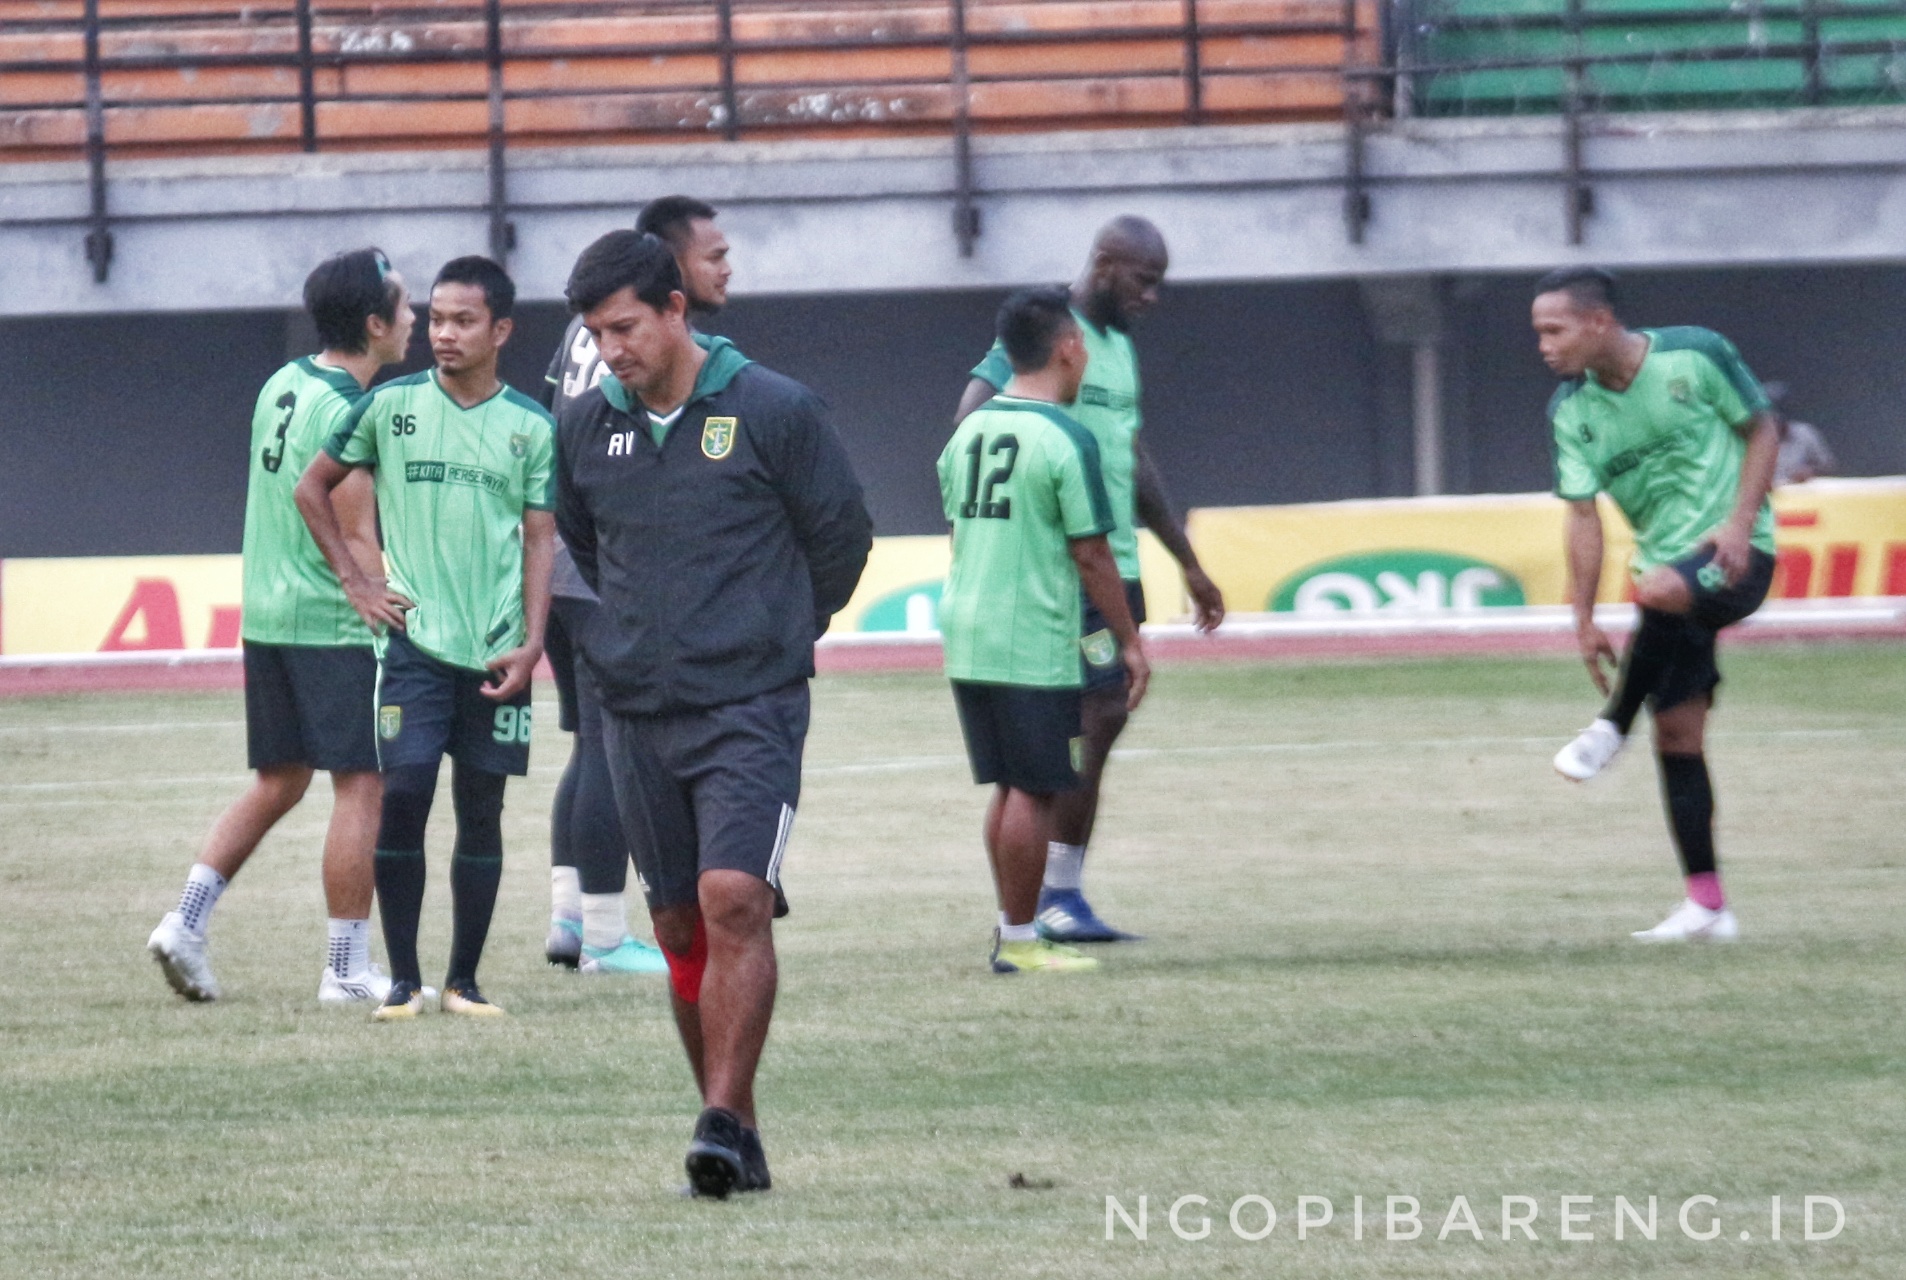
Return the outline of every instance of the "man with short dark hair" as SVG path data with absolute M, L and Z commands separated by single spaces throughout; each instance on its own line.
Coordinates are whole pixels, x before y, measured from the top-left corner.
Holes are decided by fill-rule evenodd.
M 1656 927 L 1633 934 L 1643 942 L 1732 941 L 1739 929 L 1722 891 L 1713 841 L 1713 794 L 1704 754 L 1705 725 L 1720 675 L 1716 661 L 1716 633 L 1753 613 L 1766 597 L 1775 567 L 1774 524 L 1768 497 L 1778 443 L 1777 427 L 1762 388 L 1730 342 L 1710 330 L 1688 327 L 1630 331 L 1618 318 L 1615 279 L 1605 270 L 1579 266 L 1550 273 L 1536 285 L 1531 317 L 1545 364 L 1564 379 L 1548 406 L 1556 453 L 1556 493 L 1568 503 L 1567 550 L 1571 595 L 1582 657 L 1597 688 L 1610 698 L 1601 716 L 1555 757 L 1556 770 L 1575 782 L 1595 777 L 1616 758 L 1644 701 L 1650 705 L 1665 806 L 1686 877 L 1686 899 Z M 1635 551 L 1630 567 L 1640 618 L 1612 685 L 1604 666 L 1615 666 L 1614 648 L 1594 620 L 1605 546 L 1596 498 L 1606 492 L 1634 529 Z
M 369 917 L 373 894 L 372 853 L 382 791 L 369 712 L 377 672 L 371 637 L 298 514 L 292 492 L 306 465 L 349 414 L 380 367 L 403 360 L 414 320 L 406 285 L 379 249 L 367 248 L 334 256 L 315 269 L 304 284 L 304 303 L 320 334 L 320 354 L 293 360 L 266 382 L 254 407 L 243 551 L 242 618 L 250 788 L 220 816 L 190 871 L 177 909 L 165 916 L 147 943 L 173 990 L 195 1002 L 216 999 L 221 992 L 206 955 L 205 937 L 214 905 L 268 831 L 300 801 L 317 769 L 331 773 L 334 798 L 321 866 L 329 914 L 327 959 L 317 995 L 322 1005 L 381 1002 L 390 982 L 369 961 Z M 382 577 L 370 479 L 367 474 L 339 487 L 336 500 L 345 552 L 367 577 Z
M 558 431 L 559 528 L 581 574 L 601 600 L 579 642 L 602 698 L 604 733 L 617 800 L 670 975 L 674 1015 L 704 1103 L 685 1162 L 693 1192 L 712 1197 L 770 1188 L 752 1091 L 777 989 L 772 921 L 786 910 L 780 871 L 798 800 L 814 642 L 853 593 L 871 546 L 871 525 L 858 482 L 817 395 L 751 362 L 723 338 L 698 338 L 688 326 L 688 302 L 675 256 L 659 237 L 620 230 L 593 242 L 574 265 L 565 294 L 595 340 L 611 375 L 565 408 Z
M 1115 522 L 1108 539 L 1124 582 L 1129 611 L 1142 624 L 1146 610 L 1139 563 L 1137 527 L 1148 527 L 1181 566 L 1200 630 L 1214 630 L 1224 616 L 1223 596 L 1202 568 L 1139 433 L 1142 422 L 1139 370 L 1129 330 L 1155 304 L 1169 264 L 1166 243 L 1155 224 L 1128 214 L 1112 220 L 1096 234 L 1087 263 L 1069 292 L 1089 358 L 1077 401 L 1066 406 L 1067 413 L 1094 436 Z M 1083 865 L 1096 820 L 1101 780 L 1108 756 L 1127 721 L 1126 674 L 1107 643 L 1108 619 L 1088 600 L 1083 613 L 1084 694 L 1080 784 L 1054 801 L 1055 836 L 1049 851 L 1039 906 L 1041 934 L 1061 942 L 1135 941 L 1139 939 L 1102 921 L 1083 894 Z M 1003 388 L 1014 372 L 998 342 L 974 370 L 958 409 L 961 419 Z
M 441 1006 L 448 1013 L 495 1018 L 503 1011 L 481 994 L 476 974 L 496 901 L 502 855 L 501 817 L 506 777 L 527 774 L 531 731 L 530 679 L 542 651 L 553 539 L 553 421 L 540 405 L 503 384 L 497 376 L 498 353 L 510 335 L 515 287 L 498 263 L 466 256 L 445 264 L 431 290 L 428 321 L 435 368 L 385 384 L 364 400 L 311 463 L 296 492 L 302 513 L 361 616 L 382 633 L 376 716 L 385 799 L 375 858 L 378 896 L 394 982 L 376 1017 L 383 1021 L 413 1018 L 424 1009 L 416 938 L 425 884 L 424 837 L 443 755 L 452 757 L 457 836 L 450 869 L 454 932 Z M 392 576 L 388 585 L 353 570 L 343 553 L 331 496 L 356 468 L 372 468 Z
M 1097 968 L 1097 961 L 1041 935 L 1035 919 L 1059 798 L 1081 786 L 1076 755 L 1081 728 L 1081 596 L 1091 601 L 1106 622 L 1103 650 L 1086 654 L 1096 664 L 1116 663 L 1123 674 L 1124 708 L 1136 709 L 1150 675 L 1108 536 L 1118 525 L 1100 473 L 1098 442 L 1059 407 L 1075 400 L 1090 357 L 1065 291 L 1052 289 L 1015 293 L 1000 309 L 996 331 L 1013 373 L 999 393 L 963 418 L 937 461 L 944 512 L 953 530 L 952 561 L 939 612 L 946 664 L 976 782 L 996 785 L 983 827 L 1000 909 L 990 961 L 994 973 L 1065 972 Z
M 571 754 L 559 783 L 552 813 L 551 864 L 551 918 L 544 951 L 548 962 L 593 974 L 654 973 L 667 968 L 658 950 L 630 932 L 624 898 L 630 854 L 615 809 L 601 737 L 600 699 L 587 672 L 577 669 L 576 641 L 596 609 L 596 601 L 559 539 L 552 578 L 552 605 L 547 638 L 548 655 L 558 688 L 561 728 L 573 734 Z M 638 215 L 637 230 L 660 236 L 674 253 L 693 315 L 712 316 L 724 305 L 730 272 L 727 243 L 714 224 L 715 208 L 688 196 L 666 196 L 650 203 Z M 572 318 L 547 372 L 544 404 L 556 415 L 609 374 L 580 315 Z

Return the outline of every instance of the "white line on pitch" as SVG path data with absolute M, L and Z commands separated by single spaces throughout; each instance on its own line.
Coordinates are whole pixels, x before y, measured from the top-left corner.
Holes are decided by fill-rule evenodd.
M 1199 755 L 1304 753 L 1332 751 L 1412 748 L 1426 750 L 1482 746 L 1544 746 L 1559 740 L 1556 736 L 1473 736 L 1465 737 L 1406 739 L 1361 739 L 1117 749 L 1112 754 L 1115 759 L 1149 759 Z M 105 779 L 0 784 L 0 792 L 48 793 L 144 787 L 242 783 L 249 775 L 238 772 L 213 775 L 129 777 Z M 964 755 L 901 757 L 889 760 L 810 765 L 804 771 L 810 775 L 848 775 L 933 769 L 966 764 Z M 1799 729 L 1729 732 L 1715 735 L 1716 740 L 1854 738 L 1889 732 L 1889 726 L 1870 729 Z M 547 766 L 534 770 L 540 774 L 560 773 L 560 767 Z

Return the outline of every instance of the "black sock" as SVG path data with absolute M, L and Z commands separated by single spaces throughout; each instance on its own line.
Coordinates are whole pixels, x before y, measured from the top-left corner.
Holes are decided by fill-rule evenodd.
M 1663 754 L 1658 756 L 1664 799 L 1672 832 L 1686 875 L 1693 876 L 1717 871 L 1712 829 L 1714 803 L 1710 777 L 1702 754 Z
M 573 836 L 575 805 L 583 771 L 582 750 L 579 737 L 556 787 L 552 806 L 551 829 L 551 867 L 578 868 Z
M 616 806 L 606 750 L 598 732 L 590 743 L 578 738 L 578 779 L 570 821 L 571 848 L 584 895 L 621 894 L 626 888 L 630 857 Z
M 375 884 L 386 949 L 393 981 L 406 981 L 422 986 L 417 949 L 417 937 L 426 880 L 425 858 L 422 850 L 395 850 L 377 849 L 374 863 Z
M 476 973 L 489 930 L 500 883 L 502 855 L 501 822 L 505 776 L 458 765 L 453 770 L 452 788 L 457 818 L 457 838 L 451 865 L 453 936 L 446 985 L 475 985 Z
M 1669 657 L 1669 647 L 1663 643 L 1666 629 L 1677 620 L 1643 609 L 1639 624 L 1631 637 L 1612 691 L 1601 718 L 1612 721 L 1625 738 L 1645 701 L 1654 691 Z
M 436 765 L 401 766 L 385 773 L 385 791 L 374 869 L 379 910 L 393 980 L 422 984 L 417 951 L 417 936 L 426 882 L 424 835 L 436 785 Z

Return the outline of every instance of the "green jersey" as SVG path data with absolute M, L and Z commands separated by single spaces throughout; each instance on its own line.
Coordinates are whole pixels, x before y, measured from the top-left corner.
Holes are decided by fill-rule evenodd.
M 1115 527 L 1093 437 L 1053 404 L 1000 395 L 968 416 L 956 430 L 937 461 L 944 513 L 954 529 L 952 563 L 939 609 L 947 676 L 959 680 L 1049 688 L 1078 688 L 1081 684 L 1081 588 L 1068 540 L 1107 534 Z
M 407 616 L 407 636 L 419 649 L 445 663 L 477 671 L 524 640 L 522 519 L 525 509 L 553 510 L 553 419 L 540 405 L 507 386 L 474 408 L 463 409 L 440 387 L 433 369 L 384 384 L 367 396 L 326 444 L 326 451 L 341 464 L 376 467 L 376 492 L 392 588 L 416 603 Z
M 345 370 L 326 367 L 305 356 L 285 365 L 266 383 L 257 400 L 252 421 L 250 464 L 243 545 L 242 638 L 259 643 L 314 646 L 371 645 L 370 630 L 351 606 L 338 579 L 314 541 L 295 504 L 293 490 L 308 465 L 365 394 L 355 378 Z
M 1141 427 L 1139 371 L 1135 349 L 1129 335 L 1117 329 L 1100 330 L 1074 308 L 1073 314 L 1084 336 L 1088 362 L 1077 400 L 1066 409 L 1075 421 L 1089 431 L 1097 443 L 1101 473 L 1116 522 L 1107 539 L 1122 578 L 1130 582 L 1140 580 L 1135 505 L 1135 439 Z M 1003 347 L 997 342 L 971 375 L 1003 390 L 1013 373 Z
M 1719 334 L 1695 326 L 1642 331 L 1651 345 L 1629 388 L 1617 393 L 1598 384 L 1592 371 L 1559 387 L 1549 406 L 1556 451 L 1556 494 L 1567 500 L 1586 500 L 1606 491 L 1632 526 L 1637 546 L 1631 567 L 1636 575 L 1685 557 L 1729 517 L 1737 503 L 1746 442 L 1739 429 L 1770 402 L 1732 344 Z M 1769 554 L 1775 552 L 1771 506 L 1764 501 L 1753 528 L 1752 545 Z

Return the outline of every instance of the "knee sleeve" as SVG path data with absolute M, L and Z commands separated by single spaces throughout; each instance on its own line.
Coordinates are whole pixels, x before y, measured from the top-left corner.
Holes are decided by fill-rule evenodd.
M 408 765 L 391 769 L 384 774 L 384 792 L 377 847 L 382 850 L 401 851 L 419 851 L 423 849 L 425 831 L 435 791 L 438 771 L 436 765 Z
M 502 854 L 501 823 L 506 775 L 466 767 L 459 763 L 453 767 L 452 792 L 457 824 L 456 855 L 460 857 L 501 860 Z
M 676 996 L 684 1002 L 692 1005 L 698 1003 L 702 980 L 707 965 L 708 945 L 704 921 L 698 915 L 690 949 L 686 955 L 679 955 L 665 945 L 661 948 L 669 970 L 671 986 Z

